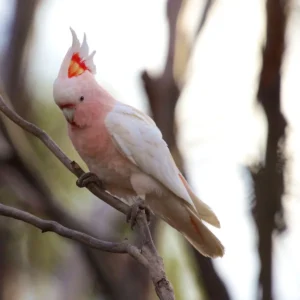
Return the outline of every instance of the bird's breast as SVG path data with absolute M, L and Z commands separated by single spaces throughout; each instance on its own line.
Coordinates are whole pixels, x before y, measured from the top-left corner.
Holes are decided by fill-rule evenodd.
M 132 188 L 130 181 L 131 174 L 137 171 L 137 167 L 120 153 L 114 144 L 109 134 L 106 129 L 99 126 L 96 128 L 91 127 L 82 129 L 73 128 L 70 125 L 69 130 L 69 135 L 75 148 L 88 167 L 90 171 L 94 173 L 105 183 L 112 184 L 116 184 L 125 188 Z

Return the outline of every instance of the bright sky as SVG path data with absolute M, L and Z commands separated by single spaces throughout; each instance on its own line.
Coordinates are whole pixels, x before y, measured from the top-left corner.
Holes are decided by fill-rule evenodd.
M 258 266 L 256 253 L 255 232 L 249 213 L 250 194 L 249 177 L 243 165 L 262 154 L 265 129 L 264 120 L 254 103 L 260 59 L 260 46 L 264 32 L 263 2 L 259 0 L 218 0 L 215 5 L 205 28 L 197 44 L 192 62 L 191 76 L 178 106 L 177 116 L 180 127 L 180 146 L 187 163 L 189 178 L 194 188 L 204 201 L 214 208 L 221 220 L 222 230 L 216 232 L 226 246 L 226 254 L 223 258 L 214 261 L 220 271 L 235 300 L 251 300 L 255 299 Z M 71 42 L 69 26 L 73 27 L 81 38 L 86 31 L 90 48 L 97 51 L 95 58 L 98 73 L 96 79 L 118 99 L 144 110 L 147 108 L 145 98 L 139 79 L 140 72 L 146 68 L 159 71 L 163 64 L 167 42 L 167 32 L 165 14 L 165 1 L 115 0 L 106 1 L 102 0 L 77 1 L 71 0 L 44 0 L 36 21 L 32 72 L 30 78 L 33 90 L 41 99 L 52 98 L 52 83 L 58 71 L 62 59 Z M 286 204 L 289 229 L 283 236 L 276 240 L 275 257 L 274 287 L 278 300 L 298 300 L 300 293 L 300 263 L 298 257 L 300 249 L 299 237 L 300 231 L 299 215 L 300 209 L 298 192 L 295 188 L 298 183 L 299 173 L 300 134 L 299 105 L 300 87 L 298 83 L 300 57 L 299 22 L 293 14 L 288 37 L 289 43 L 284 71 L 283 91 L 284 109 L 291 123 L 289 155 L 293 156 L 293 162 L 290 167 L 291 179 Z M 43 90 L 34 90 L 35 84 L 45 86 Z

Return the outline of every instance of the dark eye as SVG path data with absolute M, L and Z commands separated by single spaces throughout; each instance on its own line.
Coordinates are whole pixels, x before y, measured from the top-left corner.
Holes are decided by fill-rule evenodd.
M 82 96 L 79 98 L 81 102 L 82 101 L 84 100 L 84 96 Z

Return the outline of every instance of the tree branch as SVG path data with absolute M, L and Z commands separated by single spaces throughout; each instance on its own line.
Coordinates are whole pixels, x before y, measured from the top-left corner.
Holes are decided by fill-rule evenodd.
M 143 262 L 135 257 L 138 261 L 144 265 L 146 260 L 152 281 L 159 299 L 164 300 L 171 300 L 175 299 L 173 289 L 166 276 L 162 259 L 159 256 L 154 245 L 146 219 L 145 213 L 138 214 L 137 223 L 139 231 L 142 236 L 144 241 L 141 253 L 144 259 Z M 0 110 L 11 120 L 25 130 L 40 139 L 45 145 L 65 166 L 69 170 L 79 178 L 84 172 L 76 162 L 70 160 L 52 139 L 47 134 L 47 133 L 35 125 L 25 120 L 7 106 L 2 96 L 0 94 Z M 99 198 L 122 213 L 127 214 L 129 210 L 129 206 L 116 197 L 115 197 L 101 189 L 96 183 L 90 183 L 86 188 Z M 60 224 L 53 221 L 46 221 L 47 223 L 46 229 L 53 229 L 54 233 L 55 226 Z M 38 222 L 32 225 L 42 225 Z M 99 240 L 94 238 L 94 242 Z M 71 236 L 65 236 L 69 238 Z
M 103 251 L 114 253 L 127 253 L 137 260 L 142 264 L 148 268 L 148 263 L 142 255 L 137 247 L 134 246 L 125 241 L 119 243 L 103 241 L 92 236 L 81 232 L 76 230 L 70 229 L 66 227 L 55 221 L 42 219 L 22 210 L 11 207 L 6 205 L 0 204 L 0 215 L 13 218 L 24 222 L 32 225 L 42 230 L 42 233 L 49 232 L 53 232 L 61 236 L 86 245 L 93 248 Z

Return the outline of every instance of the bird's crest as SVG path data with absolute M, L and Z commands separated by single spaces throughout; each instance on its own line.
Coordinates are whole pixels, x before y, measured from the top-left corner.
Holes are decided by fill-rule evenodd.
M 94 51 L 89 55 L 89 47 L 87 43 L 86 34 L 85 34 L 81 45 L 74 30 L 70 28 L 72 36 L 72 45 L 69 50 L 65 58 L 63 65 L 63 73 L 65 73 L 67 68 L 68 79 L 69 78 L 75 77 L 83 74 L 86 70 L 94 74 L 96 73 L 96 67 L 93 61 L 93 58 L 96 52 Z

